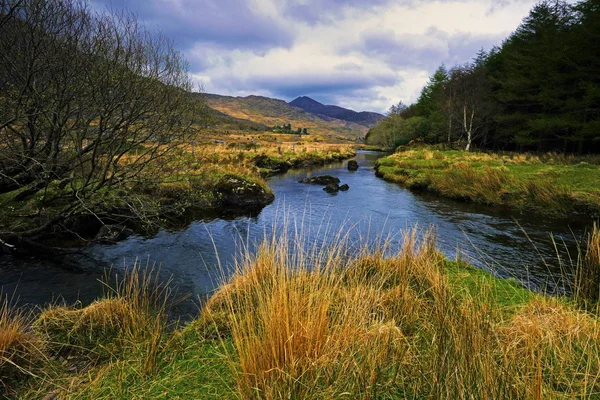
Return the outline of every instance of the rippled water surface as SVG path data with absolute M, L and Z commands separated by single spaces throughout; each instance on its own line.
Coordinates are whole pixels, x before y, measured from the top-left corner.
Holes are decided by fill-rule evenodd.
M 344 162 L 317 169 L 292 171 L 284 175 L 271 178 L 269 182 L 277 199 L 257 215 L 225 219 L 197 221 L 178 231 L 162 231 L 152 237 L 133 236 L 115 245 L 92 245 L 77 253 L 53 260 L 43 260 L 0 256 L 0 284 L 4 292 L 18 296 L 21 304 L 41 304 L 62 298 L 68 302 L 78 301 L 89 302 L 101 293 L 100 279 L 107 267 L 119 272 L 137 260 L 160 264 L 162 276 L 171 276 L 180 294 L 193 294 L 192 298 L 209 293 L 220 281 L 223 270 L 228 271 L 235 255 L 243 243 L 254 242 L 276 229 L 299 229 L 308 243 L 319 242 L 340 230 L 349 236 L 351 243 L 371 241 L 390 235 L 393 242 L 400 242 L 398 232 L 416 224 L 425 227 L 432 225 L 437 228 L 439 248 L 450 257 L 461 256 L 481 268 L 491 270 L 499 276 L 516 278 L 533 289 L 560 290 L 563 284 L 558 277 L 561 269 L 569 271 L 569 253 L 576 257 L 577 245 L 591 221 L 557 220 L 514 214 L 413 193 L 375 177 L 372 164 L 382 153 L 360 152 L 356 158 L 360 166 L 358 171 L 349 173 Z M 323 191 L 322 187 L 297 183 L 304 177 L 324 174 L 335 175 L 350 186 L 350 191 L 331 195 Z M 181 306 L 181 313 L 193 313 L 196 307 L 191 300 Z

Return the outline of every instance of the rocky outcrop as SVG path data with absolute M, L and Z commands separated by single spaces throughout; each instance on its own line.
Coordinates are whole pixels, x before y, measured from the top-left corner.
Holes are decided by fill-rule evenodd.
M 327 185 L 334 184 L 337 186 L 340 182 L 341 181 L 337 178 L 332 176 L 326 175 L 323 176 L 311 177 L 300 180 L 299 183 L 311 184 L 322 185 Z
M 267 188 L 257 183 L 242 179 L 234 175 L 225 175 L 220 181 L 217 190 L 217 195 L 224 206 L 233 207 L 254 207 L 265 206 L 271 203 L 274 199 L 274 194 Z
M 347 167 L 349 171 L 354 171 L 358 170 L 359 166 L 359 164 L 354 160 L 349 160 L 348 163 Z

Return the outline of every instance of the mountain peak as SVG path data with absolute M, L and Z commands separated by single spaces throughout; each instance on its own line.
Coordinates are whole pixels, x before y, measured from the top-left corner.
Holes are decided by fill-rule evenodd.
M 308 112 L 321 118 L 334 118 L 350 122 L 354 122 L 369 127 L 375 125 L 378 121 L 384 118 L 382 114 L 367 112 L 358 112 L 337 106 L 329 105 L 325 105 L 307 96 L 300 96 L 288 104 L 295 107 L 300 108 Z

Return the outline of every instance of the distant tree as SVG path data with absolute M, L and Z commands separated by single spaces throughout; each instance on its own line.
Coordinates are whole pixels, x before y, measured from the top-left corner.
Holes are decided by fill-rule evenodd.
M 298 128 L 297 130 L 297 134 L 300 135 L 302 134 L 302 128 Z
M 408 108 L 401 100 L 398 104 L 394 105 L 391 106 L 387 114 L 388 116 L 390 115 L 394 115 L 403 113 Z
M 304 135 L 308 135 L 308 129 L 307 128 L 303 128 L 303 133 Z

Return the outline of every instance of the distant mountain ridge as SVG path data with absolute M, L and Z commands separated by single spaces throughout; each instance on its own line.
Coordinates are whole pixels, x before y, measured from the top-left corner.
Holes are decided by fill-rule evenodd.
M 371 127 L 375 125 L 379 121 L 385 118 L 385 116 L 381 114 L 373 112 L 358 112 L 338 106 L 330 105 L 325 105 L 307 96 L 301 96 L 288 103 L 292 106 L 300 108 L 325 120 L 328 118 L 333 118 L 359 124 L 364 126 Z
M 365 136 L 368 130 L 366 125 L 350 121 L 324 116 L 319 116 L 289 104 L 283 100 L 253 95 L 245 97 L 235 97 L 212 94 L 206 94 L 198 95 L 204 98 L 210 108 L 214 110 L 214 115 L 222 124 L 237 125 L 245 124 L 244 128 L 248 128 L 252 130 L 276 126 L 282 126 L 288 124 L 292 125 L 293 130 L 300 128 L 307 128 L 309 133 L 321 134 L 332 139 L 357 139 Z

